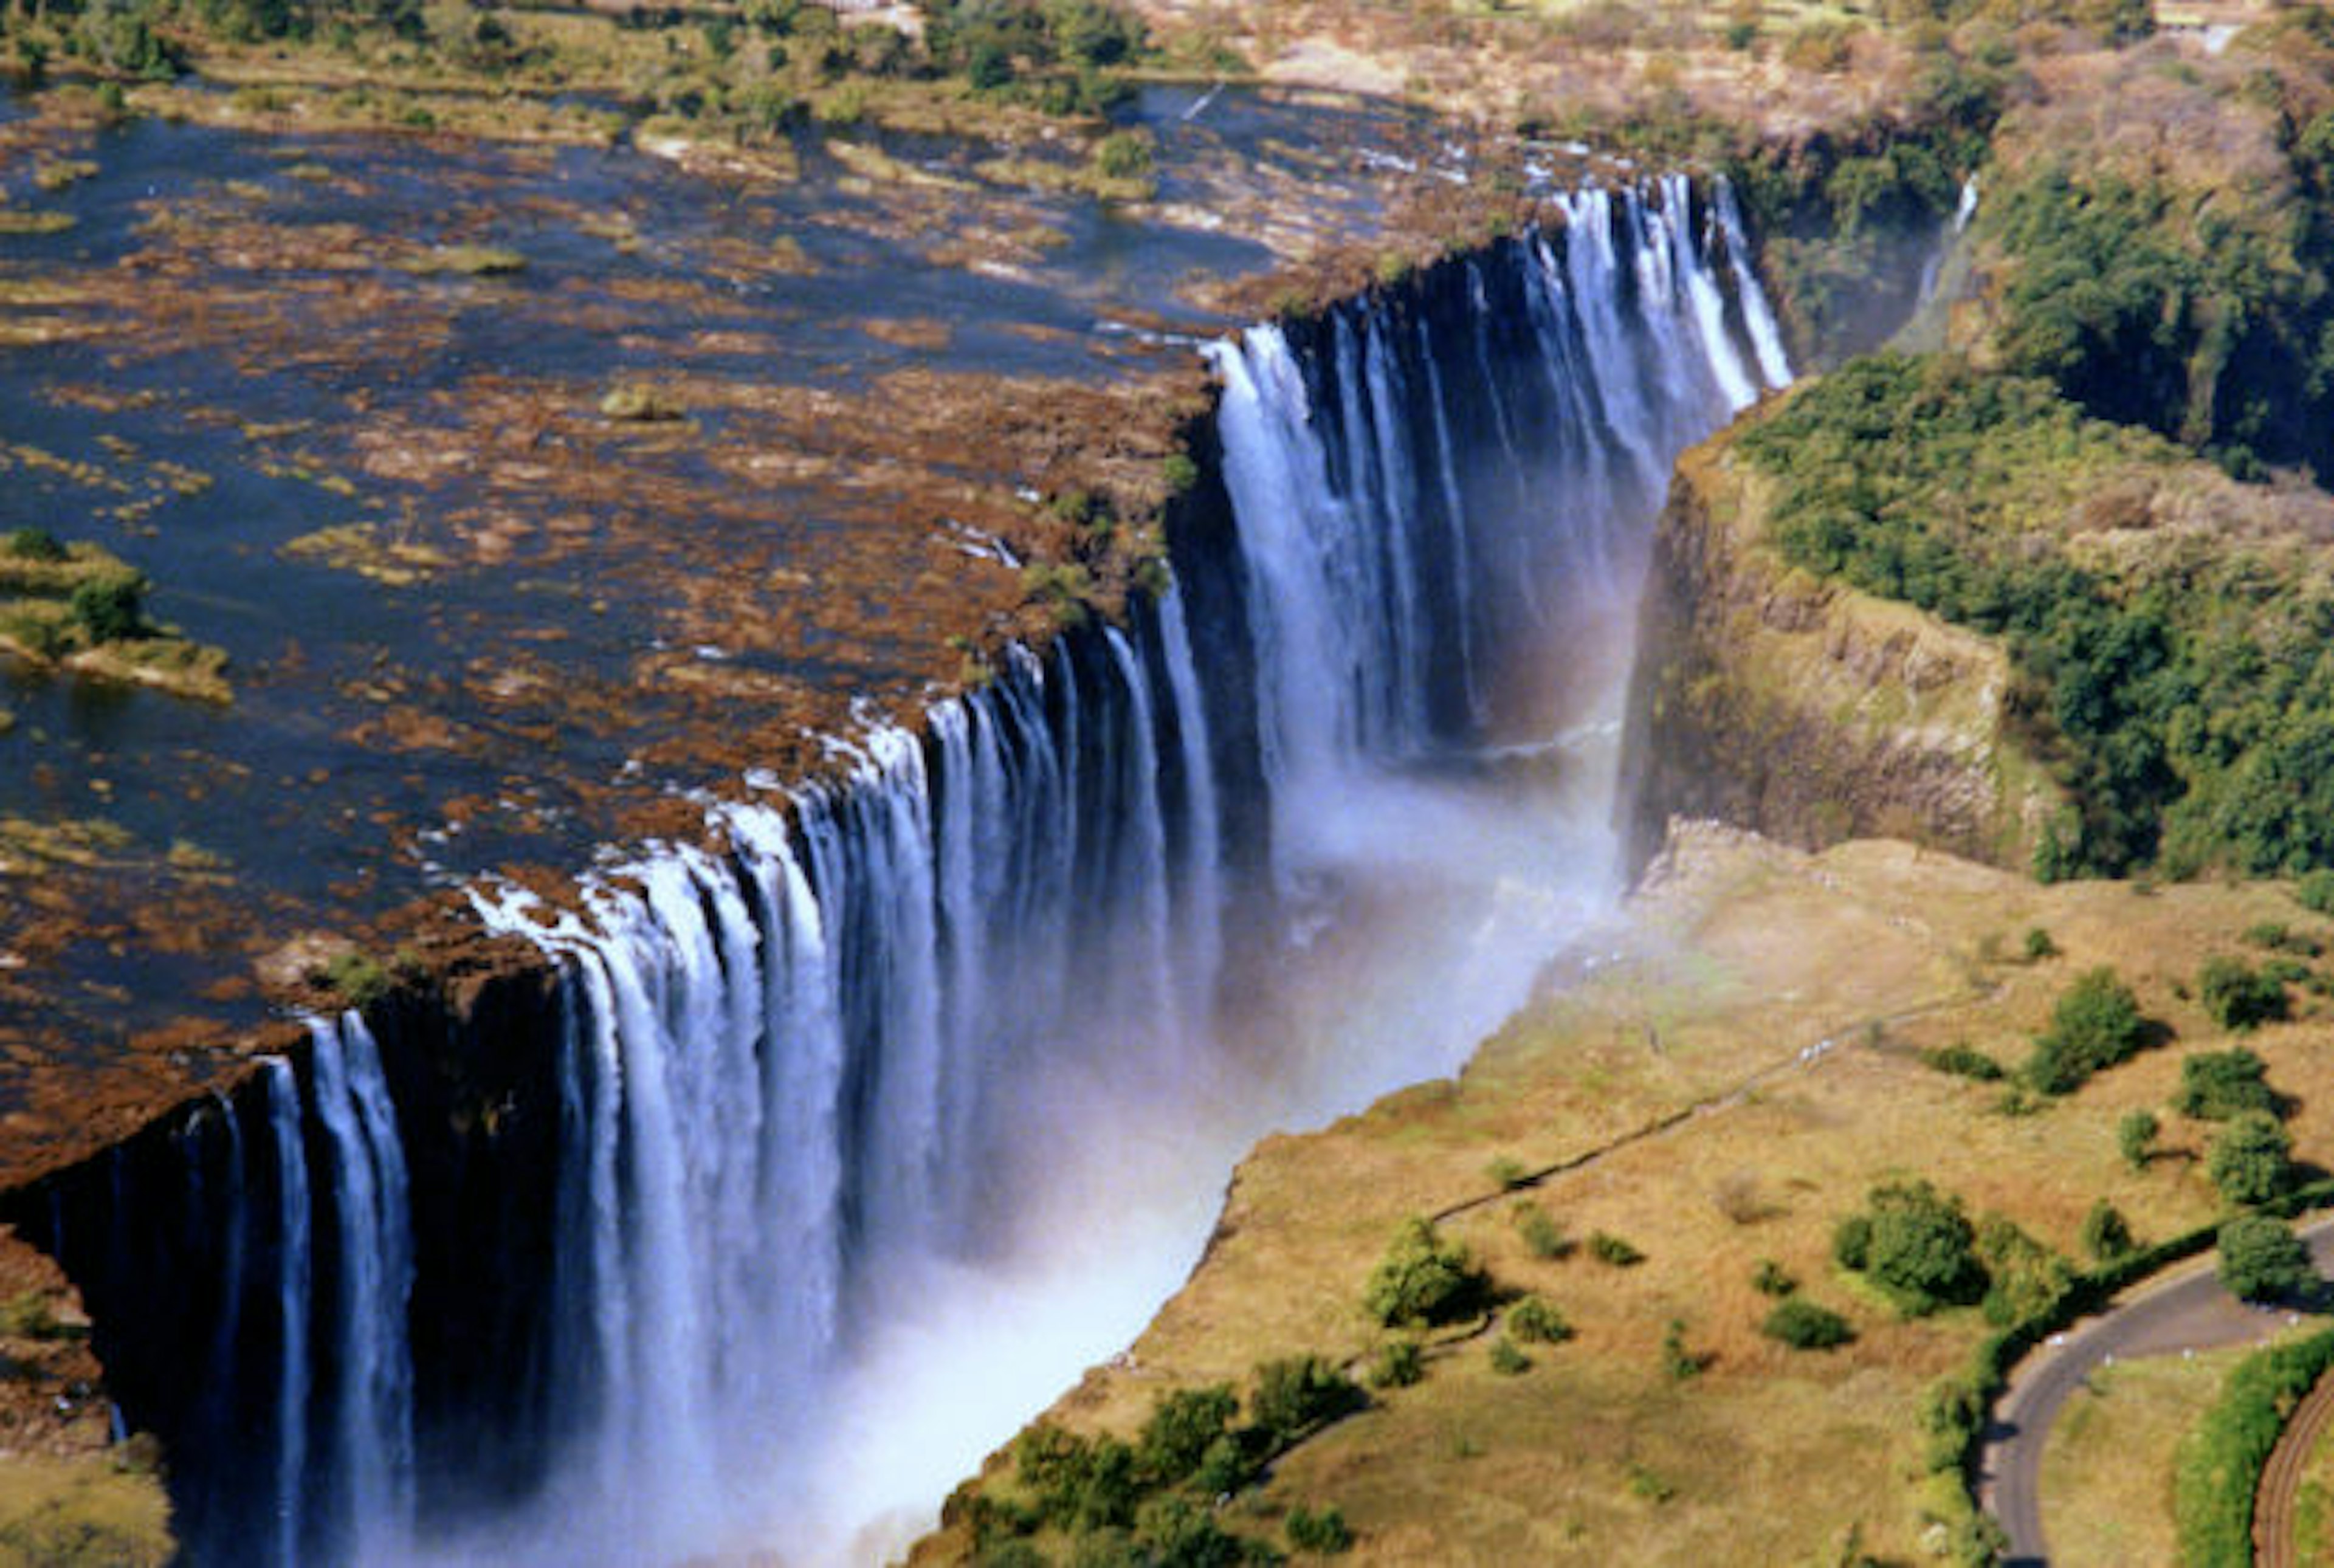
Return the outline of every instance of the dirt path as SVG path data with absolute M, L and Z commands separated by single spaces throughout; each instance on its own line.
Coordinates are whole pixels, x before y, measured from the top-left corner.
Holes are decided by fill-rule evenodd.
M 2322 1377 L 2289 1419 L 2263 1470 L 2256 1496 L 2253 1531 L 2255 1560 L 2260 1568 L 2299 1568 L 2303 1560 L 2297 1536 L 2295 1512 L 2302 1479 L 2318 1438 L 2334 1419 L 2334 1377 Z

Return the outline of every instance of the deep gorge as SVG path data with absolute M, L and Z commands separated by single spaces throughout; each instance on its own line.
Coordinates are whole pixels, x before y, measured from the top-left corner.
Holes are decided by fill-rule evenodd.
M 1548 950 L 1618 892 L 1614 794 L 1622 700 L 1649 526 L 1676 454 L 1789 373 L 1727 191 L 1673 177 L 1637 190 L 1578 192 L 1546 227 L 1433 265 L 1356 300 L 1211 346 L 1220 407 L 1166 523 L 1176 585 L 1120 623 L 1067 626 L 1045 648 L 1005 649 L 989 681 L 903 726 L 839 739 L 834 781 L 706 805 L 701 841 L 638 846 L 584 878 L 564 907 L 492 883 L 467 895 L 491 941 L 471 969 L 410 980 L 364 1014 L 313 1024 L 312 1046 L 14 1198 L 9 1216 L 82 1286 L 124 1418 L 162 1438 L 191 1562 L 651 1561 L 780 1542 L 815 1557 L 864 1556 L 937 1506 L 939 1492 L 1060 1385 L 1123 1341 L 1197 1250 L 1224 1166 L 1257 1136 L 1451 1069 L 1521 995 Z M 869 1434 L 918 1452 L 861 1493 L 837 1485 L 843 1451 Z M 929 1438 L 901 1390 L 980 1407 L 987 1427 Z M 1047 1328 L 1038 1354 L 1007 1353 L 1017 1313 Z M 940 1381 L 1011 1362 L 1003 1393 Z

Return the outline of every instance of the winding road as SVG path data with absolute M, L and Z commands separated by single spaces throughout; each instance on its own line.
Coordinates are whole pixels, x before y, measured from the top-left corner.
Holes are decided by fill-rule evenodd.
M 2300 1319 L 2291 1309 L 2253 1307 L 2240 1303 L 2219 1284 L 2211 1254 L 2152 1284 L 2107 1311 L 2051 1338 L 2021 1364 L 1994 1410 L 1980 1456 L 1979 1496 L 1982 1505 L 2000 1522 L 2008 1536 L 2007 1563 L 2030 1568 L 2048 1562 L 2042 1526 L 2040 1482 L 2043 1451 L 2050 1428 L 2067 1400 L 2096 1367 L 2113 1361 L 2241 1344 L 2266 1338 Z M 2334 1268 L 2334 1219 L 2327 1217 L 2300 1229 L 2321 1274 Z

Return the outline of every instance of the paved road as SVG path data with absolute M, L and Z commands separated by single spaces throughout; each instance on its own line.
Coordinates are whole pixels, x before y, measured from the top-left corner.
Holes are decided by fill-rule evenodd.
M 2111 1360 L 2127 1360 L 2244 1343 L 2268 1337 L 2297 1319 L 2288 1310 L 2251 1307 L 2238 1302 L 2219 1284 L 2211 1255 L 2046 1342 L 2021 1364 L 1990 1422 L 1980 1460 L 1980 1502 L 2001 1525 L 2010 1538 L 2006 1562 L 2015 1568 L 2032 1568 L 2049 1560 L 2041 1523 L 2040 1484 L 2042 1454 L 2050 1427 L 2067 1399 L 2095 1368 Z M 2323 1219 L 2300 1230 L 2321 1273 L 2334 1270 L 2334 1219 Z

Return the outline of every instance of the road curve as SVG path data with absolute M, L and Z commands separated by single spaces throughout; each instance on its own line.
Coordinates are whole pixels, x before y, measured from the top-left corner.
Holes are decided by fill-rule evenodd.
M 2127 1360 L 2252 1342 L 2300 1320 L 2290 1309 L 2252 1307 L 2239 1302 L 2219 1284 L 2210 1255 L 2143 1287 L 2107 1311 L 2052 1337 L 2020 1364 L 2004 1396 L 1994 1405 L 1981 1451 L 1978 1482 L 1980 1504 L 2001 1525 L 2009 1541 L 2005 1562 L 2016 1568 L 2033 1568 L 2049 1561 L 2041 1521 L 2040 1481 L 2043 1449 L 2051 1426 L 2065 1401 L 2096 1367 L 2113 1360 Z M 2334 1270 L 2334 1217 L 2300 1229 L 2320 1274 Z

